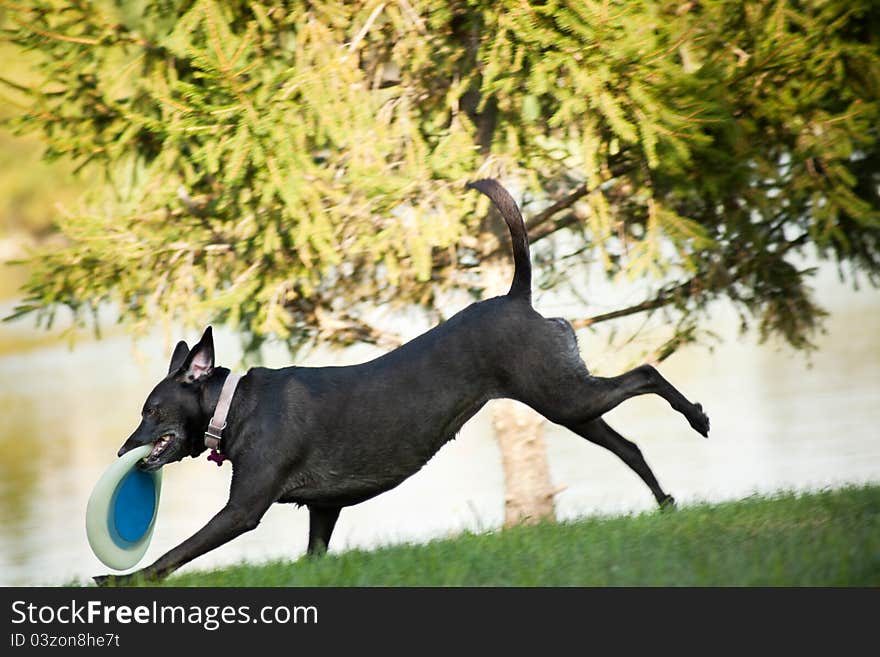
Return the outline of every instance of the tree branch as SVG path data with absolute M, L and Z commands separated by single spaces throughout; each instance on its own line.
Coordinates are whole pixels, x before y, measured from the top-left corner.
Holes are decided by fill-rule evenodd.
M 562 198 L 553 203 L 549 207 L 534 215 L 526 221 L 526 227 L 530 232 L 553 217 L 557 213 L 570 207 L 581 198 L 595 191 L 599 187 L 589 187 L 584 183 Z M 636 161 L 624 159 L 625 152 L 622 152 L 620 157 L 610 164 L 610 179 L 615 179 L 633 170 L 636 166 Z
M 29 95 L 33 95 L 34 93 L 33 89 L 24 86 L 2 77 L 0 77 L 0 84 L 4 84 L 16 90 Z
M 318 327 L 317 338 L 323 339 L 345 345 L 359 342 L 373 344 L 381 348 L 391 350 L 403 344 L 403 338 L 395 332 L 380 329 L 362 320 L 345 313 L 334 316 L 317 305 L 314 309 L 314 316 Z
M 584 183 L 571 192 L 542 211 L 529 218 L 526 222 L 526 228 L 531 231 L 538 227 L 559 212 L 570 207 L 581 198 L 592 192 L 596 188 L 590 188 Z
M 586 318 L 571 321 L 571 325 L 576 329 L 585 328 L 589 327 L 595 324 L 643 312 L 652 311 L 661 308 L 674 300 L 678 294 L 691 286 L 695 279 L 690 279 L 670 289 L 661 292 L 653 298 L 628 307 Z
M 575 212 L 570 212 L 551 224 L 540 226 L 536 229 L 529 232 L 529 242 L 532 244 L 550 235 L 559 230 L 577 222 L 578 218 Z

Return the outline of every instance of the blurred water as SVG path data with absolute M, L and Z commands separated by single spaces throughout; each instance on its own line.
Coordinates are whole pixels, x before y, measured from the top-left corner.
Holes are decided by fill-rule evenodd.
M 619 431 L 638 443 L 663 486 L 685 504 L 701 500 L 720 500 L 787 489 L 814 489 L 880 480 L 880 291 L 854 292 L 840 286 L 828 271 L 819 280 L 820 299 L 833 313 L 810 367 L 802 354 L 736 337 L 734 318 L 718 310 L 712 327 L 726 339 L 713 351 L 690 347 L 665 362 L 660 370 L 689 397 L 703 403 L 712 419 L 711 439 L 703 440 L 659 398 L 633 399 L 606 416 Z M 56 584 L 108 571 L 90 552 L 84 530 L 85 505 L 93 485 L 136 423 L 144 397 L 164 371 L 175 336 L 158 331 L 133 347 L 130 338 L 118 332 L 100 341 L 82 340 L 72 352 L 64 343 L 35 332 L 27 321 L 0 325 L 0 584 Z M 404 541 L 420 541 L 469 529 L 483 531 L 499 527 L 503 517 L 503 479 L 497 449 L 491 437 L 489 416 L 485 409 L 418 474 L 391 492 L 343 512 L 333 539 L 333 551 Z M 547 440 L 554 483 L 564 488 L 556 498 L 560 518 L 651 509 L 654 501 L 641 481 L 614 457 L 559 427 L 547 426 Z M 200 458 L 166 468 L 158 520 L 151 547 L 141 565 L 147 564 L 200 528 L 225 503 L 230 467 L 220 469 Z M 276 504 L 257 529 L 195 561 L 186 569 L 201 569 L 238 561 L 300 556 L 307 547 L 307 510 Z M 625 365 L 626 355 L 607 349 L 603 336 L 581 335 L 581 350 L 587 363 L 608 374 Z M 241 352 L 235 336 L 221 330 L 217 335 L 218 361 L 233 366 Z M 370 349 L 357 349 L 341 354 L 315 353 L 306 364 L 356 362 L 374 355 Z M 548 315 L 573 315 L 551 298 L 538 299 L 537 308 Z M 268 355 L 269 366 L 287 364 L 281 354 Z M 0 314 L 7 315 L 12 303 L 0 304 Z

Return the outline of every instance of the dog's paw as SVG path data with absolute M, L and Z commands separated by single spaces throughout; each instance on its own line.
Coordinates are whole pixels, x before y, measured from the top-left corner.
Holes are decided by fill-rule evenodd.
M 95 576 L 92 578 L 98 587 L 108 587 L 125 586 L 130 582 L 131 577 L 127 575 L 102 575 L 100 576 Z
M 111 585 L 114 577 L 113 575 L 101 575 L 99 576 L 95 576 L 92 578 L 95 583 L 98 587 L 107 587 Z
M 710 422 L 709 417 L 704 413 L 701 403 L 694 403 L 690 411 L 686 416 L 691 427 L 703 436 L 708 438 L 708 434 L 710 429 Z
M 676 500 L 670 495 L 666 495 L 659 503 L 659 507 L 662 512 L 668 512 L 676 510 Z

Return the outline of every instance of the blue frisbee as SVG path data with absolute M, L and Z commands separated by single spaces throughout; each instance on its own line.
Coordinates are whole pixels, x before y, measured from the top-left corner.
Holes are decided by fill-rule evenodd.
M 111 464 L 98 481 L 89 499 L 86 512 L 86 528 L 88 540 L 93 552 L 105 566 L 118 570 L 124 570 L 133 566 L 143 557 L 151 540 L 158 509 L 161 489 L 161 469 L 153 472 L 143 472 L 136 467 L 139 460 L 150 454 L 152 445 L 145 445 L 128 452 Z

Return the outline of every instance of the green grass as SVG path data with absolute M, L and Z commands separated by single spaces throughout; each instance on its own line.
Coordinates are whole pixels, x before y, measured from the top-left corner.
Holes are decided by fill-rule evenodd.
M 229 567 L 210 572 L 193 572 L 170 578 L 163 584 L 173 586 L 873 586 L 880 585 L 880 485 L 798 495 L 789 494 L 718 504 L 701 504 L 671 512 L 523 526 L 485 534 L 467 534 L 422 545 L 397 545 L 369 551 L 354 550 L 317 559 Z

